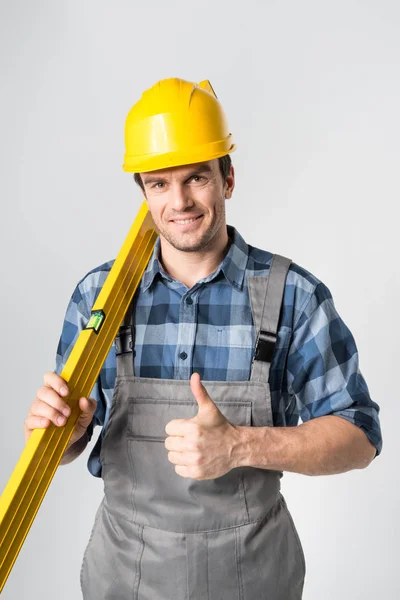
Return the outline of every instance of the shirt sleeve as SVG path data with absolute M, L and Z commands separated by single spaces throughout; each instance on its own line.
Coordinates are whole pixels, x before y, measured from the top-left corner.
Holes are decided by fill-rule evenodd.
M 81 331 L 86 325 L 90 317 L 91 309 L 88 304 L 87 298 L 87 294 L 82 294 L 79 283 L 75 289 L 68 304 L 57 349 L 56 360 L 56 366 L 54 372 L 60 375 L 65 365 L 75 343 Z M 103 425 L 105 413 L 105 399 L 101 384 L 99 376 L 89 396 L 97 401 L 97 407 L 93 419 L 87 430 L 88 435 L 90 440 L 93 434 L 94 427 L 97 425 Z
M 371 399 L 367 384 L 359 368 L 359 357 L 355 341 L 351 332 L 337 312 L 330 290 L 320 281 L 314 290 L 294 327 L 291 345 L 289 349 L 287 365 L 288 389 L 289 394 L 294 396 L 298 413 L 304 423 L 313 418 L 328 415 L 341 416 L 361 428 L 377 449 L 377 456 L 382 450 L 382 439 L 379 418 L 379 405 Z

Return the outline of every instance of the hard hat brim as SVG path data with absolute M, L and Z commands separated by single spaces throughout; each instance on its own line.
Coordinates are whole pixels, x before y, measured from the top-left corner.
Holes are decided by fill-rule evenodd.
M 231 139 L 231 134 L 224 140 L 211 144 L 206 144 L 204 148 L 186 150 L 161 154 L 153 154 L 138 156 L 133 156 L 125 155 L 122 167 L 125 172 L 140 173 L 169 168 L 213 160 L 221 157 L 235 151 L 236 146 Z

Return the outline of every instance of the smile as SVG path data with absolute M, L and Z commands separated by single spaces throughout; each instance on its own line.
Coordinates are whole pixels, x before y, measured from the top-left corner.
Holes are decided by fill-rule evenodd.
M 173 222 L 182 225 L 184 225 L 192 223 L 197 220 L 202 216 L 200 215 L 197 217 L 196 217 L 188 219 L 182 219 L 178 220 L 178 219 L 173 220 Z

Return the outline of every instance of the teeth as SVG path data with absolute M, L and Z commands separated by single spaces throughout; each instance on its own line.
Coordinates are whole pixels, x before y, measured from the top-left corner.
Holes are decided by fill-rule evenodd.
M 195 218 L 184 220 L 175 220 L 176 223 L 183 224 L 187 224 L 195 221 L 198 217 L 195 217 Z

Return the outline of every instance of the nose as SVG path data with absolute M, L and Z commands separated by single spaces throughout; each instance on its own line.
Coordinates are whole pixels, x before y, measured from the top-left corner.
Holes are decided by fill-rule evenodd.
M 194 203 L 190 195 L 190 191 L 187 186 L 182 183 L 176 182 L 172 189 L 172 193 L 171 206 L 176 212 L 181 212 L 188 208 L 193 207 Z

